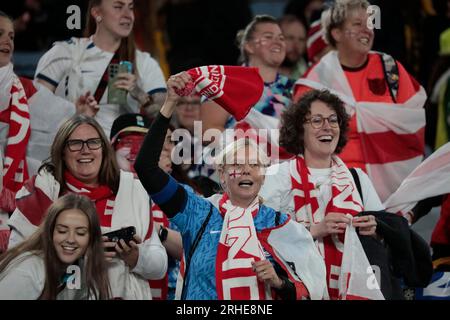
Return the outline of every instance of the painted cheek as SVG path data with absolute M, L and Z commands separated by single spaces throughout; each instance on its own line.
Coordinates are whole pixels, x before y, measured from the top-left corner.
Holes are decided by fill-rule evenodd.
M 242 177 L 242 170 L 236 169 L 232 169 L 228 170 L 228 175 L 230 179 L 235 179 L 240 177 L 241 175 Z

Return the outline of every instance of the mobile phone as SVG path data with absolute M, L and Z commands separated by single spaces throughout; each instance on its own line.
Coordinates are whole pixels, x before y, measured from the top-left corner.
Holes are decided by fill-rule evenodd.
M 136 229 L 134 226 L 130 226 L 128 227 L 113 231 L 103 234 L 103 236 L 106 236 L 110 242 L 119 242 L 120 239 L 123 239 L 128 245 L 130 241 L 134 240 L 134 236 L 136 233 Z M 113 248 L 107 248 L 107 251 L 115 251 L 115 249 Z M 119 245 L 120 247 L 120 242 Z
M 113 104 L 126 105 L 127 101 L 127 91 L 123 89 L 119 89 L 114 86 L 114 84 L 116 81 L 116 77 L 118 73 L 132 73 L 132 63 L 128 61 L 122 61 L 118 64 L 110 64 L 108 68 L 108 93 L 107 100 L 108 104 Z

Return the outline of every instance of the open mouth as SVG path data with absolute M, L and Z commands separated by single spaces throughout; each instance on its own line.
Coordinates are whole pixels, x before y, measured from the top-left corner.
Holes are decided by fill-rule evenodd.
M 75 252 L 77 248 L 78 247 L 68 246 L 62 246 L 64 252 L 71 253 Z
M 1 53 L 10 54 L 11 50 L 7 48 L 1 48 L 0 51 Z
M 360 38 L 359 41 L 361 43 L 364 45 L 368 45 L 370 41 L 370 39 L 366 37 L 362 37 L 364 38 Z
M 126 28 L 130 28 L 132 25 L 132 23 L 130 22 L 123 22 L 119 24 L 121 26 Z
M 334 138 L 330 135 L 324 135 L 319 137 L 318 136 L 318 140 L 321 142 L 327 143 L 331 143 L 333 139 Z
M 83 164 L 89 164 L 93 162 L 95 160 L 93 159 L 81 159 L 77 160 L 78 163 Z
M 275 47 L 270 50 L 270 51 L 274 53 L 281 53 L 282 49 L 279 47 Z
M 249 188 L 254 185 L 253 181 L 247 180 L 243 180 L 241 181 L 240 181 L 238 185 L 241 187 L 245 188 Z

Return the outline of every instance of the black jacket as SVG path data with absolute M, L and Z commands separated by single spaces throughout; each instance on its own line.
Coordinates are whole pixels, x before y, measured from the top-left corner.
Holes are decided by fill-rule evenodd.
M 359 236 L 366 254 L 371 265 L 376 265 L 381 269 L 380 288 L 386 299 L 403 299 L 403 294 L 400 285 L 400 279 L 403 279 L 404 284 L 409 287 L 426 287 L 429 283 L 431 279 L 433 271 L 432 261 L 429 247 L 425 240 L 408 226 L 407 222 L 403 217 L 390 213 L 382 211 L 364 211 L 358 215 L 371 215 L 375 216 L 377 223 L 377 234 L 383 238 L 382 242 L 370 236 Z

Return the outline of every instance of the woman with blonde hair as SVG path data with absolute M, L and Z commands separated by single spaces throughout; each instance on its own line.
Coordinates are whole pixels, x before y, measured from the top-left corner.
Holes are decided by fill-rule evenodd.
M 267 156 L 253 141 L 246 139 L 240 139 L 227 146 L 216 158 L 216 163 L 224 193 L 214 195 L 206 199 L 197 195 L 191 189 L 180 184 L 172 177 L 159 168 L 158 162 L 171 116 L 180 97 L 175 90 L 184 88 L 191 79 L 188 73 L 182 73 L 168 78 L 168 96 L 158 116 L 147 134 L 135 164 L 135 169 L 145 188 L 152 198 L 181 232 L 185 257 L 182 270 L 183 280 L 177 288 L 177 296 L 182 299 L 217 299 L 222 300 L 245 299 L 264 300 L 276 297 L 283 299 L 321 299 L 325 289 L 325 270 L 322 259 L 317 251 L 309 234 L 302 226 L 289 220 L 288 216 L 264 206 L 257 194 L 264 180 L 264 168 L 270 163 Z
M 50 206 L 43 222 L 32 236 L 17 246 L 9 250 L 0 256 L 0 299 L 109 299 L 110 291 L 100 226 L 95 207 L 88 197 L 74 194 L 67 194 L 57 200 Z
M 113 297 L 127 299 L 151 299 L 151 294 L 147 279 L 160 279 L 167 270 L 167 255 L 151 223 L 149 212 L 149 197 L 139 181 L 129 172 L 119 171 L 113 150 L 100 126 L 94 118 L 80 115 L 75 115 L 65 122 L 58 131 L 51 150 L 51 156 L 42 166 L 37 175 L 28 180 L 16 196 L 16 208 L 8 223 L 11 228 L 9 247 L 19 244 L 32 234 L 44 218 L 46 209 L 61 196 L 67 193 L 75 193 L 87 196 L 94 202 L 103 232 L 113 231 L 125 227 L 134 226 L 136 230 L 135 239 L 126 244 L 122 239 L 119 244 L 104 238 L 104 247 L 112 249 L 104 254 L 109 262 L 108 269 Z

